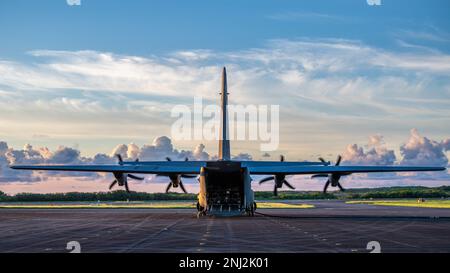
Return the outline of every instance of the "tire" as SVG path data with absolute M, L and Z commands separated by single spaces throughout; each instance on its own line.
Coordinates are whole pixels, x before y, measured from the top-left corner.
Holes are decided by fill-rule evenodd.
M 198 201 L 196 207 L 199 212 L 204 211 L 204 209 L 199 203 Z

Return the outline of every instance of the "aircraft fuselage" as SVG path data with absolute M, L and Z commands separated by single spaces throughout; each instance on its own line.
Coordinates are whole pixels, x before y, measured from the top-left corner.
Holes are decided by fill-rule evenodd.
M 249 174 L 248 169 L 239 162 L 229 161 L 219 161 L 215 162 L 208 162 L 206 166 L 201 168 L 199 180 L 200 184 L 200 190 L 198 196 L 198 209 L 200 213 L 214 215 L 234 215 L 246 213 L 249 215 L 253 213 L 255 208 L 254 201 L 254 194 L 251 188 L 251 178 Z

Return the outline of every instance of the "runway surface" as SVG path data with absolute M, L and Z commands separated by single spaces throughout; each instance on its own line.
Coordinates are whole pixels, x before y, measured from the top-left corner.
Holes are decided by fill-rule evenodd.
M 68 241 L 76 241 L 80 243 L 82 252 L 185 252 L 189 253 L 208 252 L 312 252 L 316 253 L 353 252 L 369 252 L 366 245 L 371 241 L 376 241 L 380 244 L 381 252 L 450 252 L 450 209 L 391 207 L 356 204 L 350 205 L 340 201 L 306 201 L 305 203 L 316 205 L 315 209 L 270 209 L 258 210 L 261 214 L 251 217 L 234 217 L 230 218 L 212 217 L 197 218 L 194 210 L 184 209 L 0 209 L 0 252 L 69 252 L 66 248 Z

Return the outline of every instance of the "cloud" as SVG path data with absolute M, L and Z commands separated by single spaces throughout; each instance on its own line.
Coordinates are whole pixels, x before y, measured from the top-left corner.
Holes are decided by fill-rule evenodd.
M 383 136 L 379 135 L 374 135 L 369 137 L 368 149 L 364 150 L 364 148 L 359 146 L 356 144 L 352 144 L 348 145 L 342 156 L 343 158 L 343 163 L 347 164 L 364 165 L 393 165 L 396 160 L 394 150 L 390 150 L 385 147 L 384 142 Z
M 30 54 L 37 59 L 35 64 L 22 63 L 9 60 L 0 60 L 0 85 L 12 87 L 17 90 L 60 90 L 67 89 L 140 93 L 170 96 L 186 96 L 186 90 L 191 90 L 190 94 L 208 94 L 218 87 L 220 68 L 217 63 L 228 64 L 244 77 L 233 78 L 241 82 L 247 79 L 260 79 L 265 77 L 278 78 L 283 81 L 294 83 L 296 78 L 308 79 L 322 73 L 354 73 L 359 70 L 365 71 L 372 70 L 379 74 L 390 72 L 427 72 L 448 74 L 450 70 L 450 56 L 439 52 L 424 52 L 404 53 L 392 52 L 369 46 L 357 41 L 338 39 L 304 39 L 293 40 L 276 39 L 268 41 L 265 47 L 234 51 L 192 50 L 183 50 L 169 53 L 161 57 L 145 57 L 87 50 L 83 51 L 63 51 L 41 50 L 31 51 Z M 385 72 L 385 68 L 393 69 Z
M 206 145 L 200 144 L 194 149 L 193 153 L 193 157 L 196 159 L 201 160 L 208 160 L 210 156 L 209 155 L 206 151 L 205 153 L 205 146 Z
M 449 151 L 450 151 L 450 139 L 445 139 L 447 140 L 442 141 L 442 146 L 445 150 L 446 152 Z
M 4 155 L 8 149 L 8 144 L 6 142 L 2 141 L 0 141 L 0 155 Z
M 134 160 L 138 158 L 142 161 L 165 161 L 167 156 L 174 160 L 185 160 L 186 157 L 190 160 L 210 160 L 217 159 L 216 155 L 212 156 L 205 151 L 205 145 L 199 144 L 192 150 L 179 150 L 174 147 L 170 138 L 166 136 L 161 136 L 154 139 L 152 144 L 145 144 L 141 147 L 133 143 L 129 144 L 120 144 L 115 147 L 109 155 L 101 153 L 96 154 L 92 157 L 82 157 L 79 150 L 70 147 L 60 146 L 53 152 L 46 147 L 34 148 L 30 144 L 26 144 L 22 150 L 16 150 L 8 147 L 7 142 L 0 141 L 0 182 L 10 182 L 14 181 L 29 182 L 40 181 L 47 178 L 39 173 L 46 173 L 50 176 L 63 177 L 87 177 L 91 179 L 95 179 L 104 176 L 104 174 L 76 172 L 42 172 L 22 171 L 12 170 L 8 166 L 12 164 L 117 164 L 116 154 L 120 154 L 124 160 Z M 241 153 L 233 157 L 234 160 L 252 160 L 251 154 Z
M 449 145 L 450 139 L 447 139 L 440 142 L 432 140 L 426 137 L 422 137 L 419 133 L 417 129 L 412 129 L 410 133 L 410 137 L 408 141 L 400 147 L 400 151 L 403 157 L 403 158 L 400 164 L 405 165 L 419 165 L 442 166 L 447 166 L 448 162 L 448 158 L 444 153 L 449 150 Z
M 404 144 L 399 147 L 401 158 L 396 158 L 395 151 L 387 148 L 382 135 L 374 135 L 369 137 L 369 141 L 365 149 L 357 144 L 349 144 L 343 154 L 343 164 L 366 165 L 386 166 L 393 165 L 415 166 L 419 165 L 424 166 L 447 166 L 448 159 L 445 153 L 447 151 L 450 138 L 440 142 L 432 140 L 428 138 L 420 136 L 416 129 L 412 129 L 409 140 Z M 382 180 L 387 185 L 400 185 L 399 182 L 389 182 L 388 179 L 395 180 L 410 179 L 415 179 L 418 181 L 440 180 L 450 178 L 448 170 L 447 172 L 421 172 L 399 173 L 375 173 L 354 175 L 346 179 L 351 181 L 363 179 Z M 410 185 L 416 184 L 421 182 L 417 182 Z
M 184 62 L 193 60 L 185 57 L 197 54 L 193 52 L 179 52 L 174 55 L 179 56 L 179 64 L 168 62 L 161 58 L 157 58 L 121 55 L 108 52 L 88 51 L 62 51 L 38 50 L 30 52 L 31 55 L 44 61 L 38 65 L 30 65 L 12 61 L 0 60 L 0 85 L 5 85 L 21 90 L 52 90 L 75 89 L 81 90 L 146 93 L 160 95 L 161 93 L 172 96 L 182 93 L 180 88 L 201 91 L 212 90 L 211 86 L 203 83 L 212 83 L 211 78 L 218 78 L 219 68 L 215 67 L 191 68 L 186 66 Z M 196 84 L 202 81 L 204 86 Z
M 233 160 L 247 161 L 251 161 L 252 159 L 252 155 L 251 155 L 247 153 L 241 153 L 237 155 L 232 157 Z
M 215 160 L 218 156 L 207 153 L 203 144 L 199 144 L 191 150 L 179 150 L 175 148 L 170 138 L 162 136 L 154 139 L 151 144 L 145 144 L 140 147 L 134 143 L 117 145 L 109 155 L 101 153 L 96 154 L 92 157 L 82 157 L 80 151 L 74 148 L 59 146 L 54 152 L 45 147 L 35 148 L 27 143 L 21 150 L 16 150 L 8 146 L 6 142 L 0 141 L 0 182 L 17 183 L 45 183 L 51 180 L 52 186 L 58 178 L 64 181 L 71 179 L 76 186 L 81 182 L 103 183 L 102 188 L 105 181 L 110 182 L 110 174 L 63 172 L 46 172 L 16 171 L 7 167 L 12 164 L 117 164 L 117 159 L 113 156 L 119 152 L 125 160 L 165 160 L 166 155 L 175 160 L 184 160 L 185 156 L 192 160 Z M 387 148 L 383 136 L 378 134 L 369 137 L 367 145 L 363 146 L 356 144 L 348 145 L 343 155 L 344 164 L 369 165 L 392 165 L 399 164 L 414 165 L 418 164 L 427 165 L 440 164 L 448 161 L 444 152 L 449 150 L 450 138 L 439 142 L 419 135 L 417 130 L 413 129 L 409 140 L 399 148 L 403 158 L 397 160 L 394 151 Z M 409 173 L 397 175 L 393 174 L 356 175 L 345 178 L 344 182 L 347 187 L 368 187 L 391 186 L 424 185 L 437 186 L 447 184 L 442 181 L 448 181 L 448 173 L 428 174 Z M 299 189 L 321 189 L 324 185 L 311 180 L 305 176 L 295 176 L 288 179 L 296 184 Z M 248 153 L 241 153 L 233 156 L 233 160 L 252 160 L 252 155 Z M 255 186 L 255 189 L 265 189 L 267 188 Z M 18 188 L 27 187 L 19 184 Z M 143 184 L 138 188 L 145 188 Z M 196 190 L 195 186 L 190 190 Z M 71 187 L 68 191 L 74 190 Z
M 276 20 L 281 21 L 290 21 L 309 20 L 313 19 L 322 20 L 331 20 L 335 21 L 337 20 L 341 21 L 345 20 L 345 18 L 339 16 L 321 13 L 309 12 L 284 12 L 282 13 L 278 13 L 267 16 L 268 19 Z
M 63 51 L 39 50 L 30 52 L 31 56 L 27 61 L 11 60 L 0 60 L 0 130 L 12 137 L 23 137 L 25 131 L 32 135 L 48 135 L 53 145 L 72 139 L 85 139 L 79 144 L 92 147 L 92 139 L 108 139 L 111 146 L 118 142 L 114 139 L 140 141 L 146 141 L 143 136 L 169 134 L 170 109 L 177 104 L 191 106 L 193 95 L 202 95 L 206 103 L 218 103 L 217 91 L 220 87 L 220 65 L 226 65 L 229 70 L 229 89 L 231 103 L 280 105 L 280 129 L 283 145 L 293 147 L 290 157 L 301 158 L 310 153 L 308 149 L 315 150 L 323 149 L 335 153 L 338 146 L 346 144 L 349 136 L 360 138 L 371 134 L 376 121 L 378 131 L 384 134 L 397 130 L 408 130 L 413 127 L 425 128 L 432 135 L 445 133 L 450 123 L 450 55 L 438 51 L 428 52 L 411 50 L 400 52 L 379 48 L 354 40 L 301 38 L 294 40 L 281 39 L 268 41 L 259 47 L 225 51 L 205 49 L 182 50 L 154 56 L 140 56 L 90 50 L 80 51 Z M 432 127 L 430 120 L 440 119 L 444 126 Z M 342 136 L 338 143 L 329 141 L 330 134 Z M 153 126 L 143 126 L 143 120 L 151 121 Z M 304 146 L 296 143 L 301 134 Z M 117 130 L 117 123 L 121 124 L 121 130 Z M 214 143 L 203 142 L 207 146 Z M 243 148 L 237 152 L 247 152 Z M 307 127 L 309 134 L 304 134 Z
M 110 155 L 100 153 L 96 154 L 92 157 L 82 157 L 79 150 L 70 147 L 60 146 L 53 152 L 46 147 L 34 148 L 30 144 L 26 144 L 23 149 L 17 150 L 8 147 L 7 142 L 0 141 L 0 182 L 33 182 L 45 180 L 46 176 L 67 177 L 74 177 L 95 179 L 104 176 L 104 174 L 76 172 L 44 172 L 22 171 L 12 170 L 8 166 L 12 164 L 116 164 L 117 160 L 114 154 L 121 154 L 124 160 L 134 160 L 138 158 L 141 160 L 167 160 L 164 158 L 169 157 L 174 160 L 183 160 L 187 157 L 191 160 L 206 160 L 210 159 L 210 155 L 205 151 L 205 146 L 202 144 L 197 145 L 192 151 L 188 150 L 178 150 L 174 148 L 170 138 L 163 136 L 154 139 L 152 144 L 146 144 L 139 148 L 136 144 L 132 143 L 128 145 L 124 144 L 117 145 L 112 151 Z M 47 173 L 47 175 L 41 175 L 41 173 Z

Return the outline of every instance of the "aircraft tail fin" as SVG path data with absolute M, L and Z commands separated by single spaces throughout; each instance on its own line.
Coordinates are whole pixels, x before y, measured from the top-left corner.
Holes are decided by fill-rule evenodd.
M 226 69 L 224 66 L 222 73 L 222 77 L 221 100 L 221 121 L 220 128 L 219 151 L 219 160 L 231 160 L 230 152 L 230 148 L 228 120 L 228 116 L 227 109 L 228 102 L 227 81 Z

